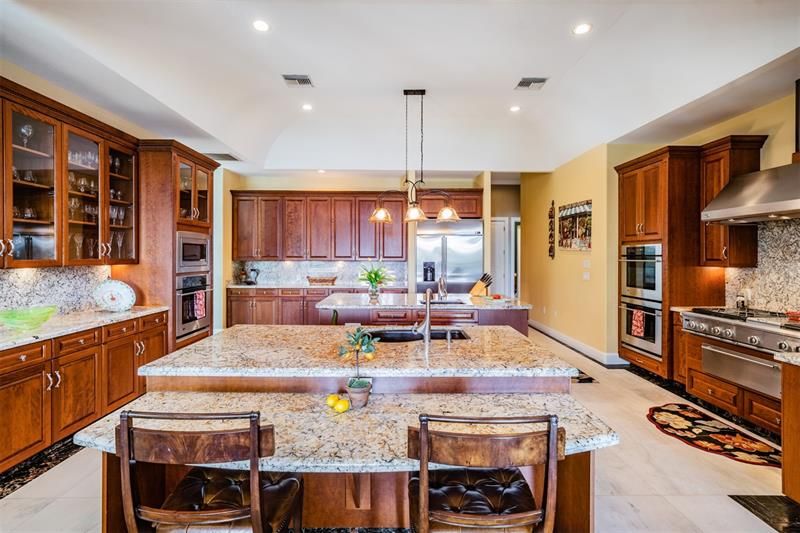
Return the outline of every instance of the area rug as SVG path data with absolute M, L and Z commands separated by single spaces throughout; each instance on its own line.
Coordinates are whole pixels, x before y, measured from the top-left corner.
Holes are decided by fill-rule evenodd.
M 733 427 L 686 404 L 670 403 L 665 405 L 651 408 L 647 417 L 659 430 L 689 445 L 702 450 L 724 456 L 743 463 L 781 468 L 781 452 L 766 443 L 746 435 Z

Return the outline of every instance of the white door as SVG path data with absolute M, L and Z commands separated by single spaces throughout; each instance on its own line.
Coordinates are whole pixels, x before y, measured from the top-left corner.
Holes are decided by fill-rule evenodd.
M 491 245 L 492 249 L 491 258 L 491 274 L 493 277 L 493 283 L 489 290 L 490 293 L 499 293 L 505 296 L 509 296 L 513 295 L 513 289 L 509 290 L 509 285 L 512 280 L 509 268 L 509 250 L 508 219 L 504 218 L 492 218 L 491 225 Z

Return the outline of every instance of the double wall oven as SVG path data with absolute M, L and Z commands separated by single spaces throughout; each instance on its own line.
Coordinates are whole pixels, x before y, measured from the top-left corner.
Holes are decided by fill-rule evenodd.
M 177 256 L 176 261 L 176 304 L 175 308 L 176 326 L 176 336 L 177 340 L 202 332 L 207 332 L 210 328 L 210 313 L 213 292 L 211 272 L 211 240 L 209 235 L 194 232 L 178 231 L 176 241 Z
M 620 339 L 623 346 L 640 354 L 660 360 L 662 355 L 663 295 L 662 281 L 663 277 L 662 248 L 661 244 L 626 245 L 621 247 L 620 266 Z

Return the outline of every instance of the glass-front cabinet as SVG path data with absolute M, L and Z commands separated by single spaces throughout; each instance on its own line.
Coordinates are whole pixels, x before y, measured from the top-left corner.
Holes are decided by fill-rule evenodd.
M 66 231 L 64 236 L 65 248 L 65 265 L 83 265 L 102 264 L 107 251 L 103 230 L 107 203 L 102 193 L 105 189 L 105 175 L 103 171 L 105 158 L 104 144 L 101 138 L 65 125 L 64 130 L 64 150 L 67 194 L 66 205 L 67 221 L 65 225 Z
M 134 152 L 112 143 L 108 143 L 108 184 L 106 188 L 107 203 L 109 207 L 107 218 L 109 222 L 104 239 L 107 248 L 106 262 L 112 264 L 134 263 L 137 259 L 137 211 L 138 207 L 136 161 Z
M 1 250 L 3 254 L 0 263 L 7 267 L 23 267 L 56 266 L 61 264 L 60 213 L 59 205 L 62 199 L 62 194 L 58 169 L 59 154 L 60 125 L 57 121 L 34 111 L 10 102 L 3 102 L 4 124 L 4 160 L 5 166 L 4 195 L 4 212 L 5 220 Z
M 179 158 L 178 163 L 178 221 L 181 223 L 208 227 L 210 223 L 211 188 L 212 178 L 210 171 L 187 160 Z

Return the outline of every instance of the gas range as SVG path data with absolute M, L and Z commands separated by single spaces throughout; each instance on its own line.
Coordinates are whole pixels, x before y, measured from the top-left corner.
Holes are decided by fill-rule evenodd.
M 682 312 L 683 329 L 689 332 L 745 346 L 771 354 L 782 352 L 800 352 L 800 324 L 788 321 L 786 314 L 752 309 L 745 310 L 718 308 L 693 308 L 690 312 Z

